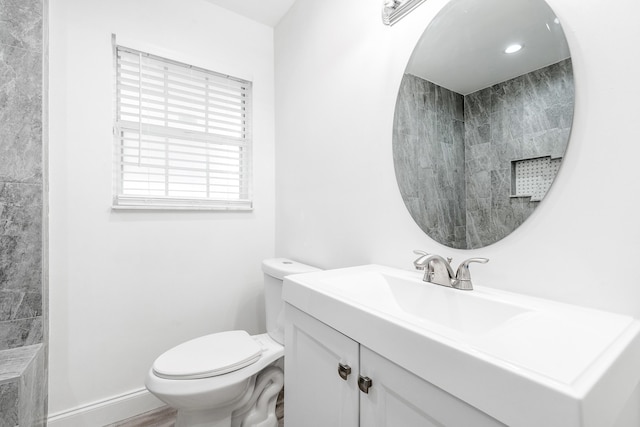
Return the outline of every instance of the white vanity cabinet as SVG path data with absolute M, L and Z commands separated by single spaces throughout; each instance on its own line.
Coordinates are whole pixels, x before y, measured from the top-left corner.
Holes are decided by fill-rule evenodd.
M 503 425 L 489 416 L 429 383 L 316 319 L 287 304 L 286 309 L 285 382 L 285 422 L 288 427 L 390 427 L 471 426 L 478 427 Z M 371 387 L 366 386 L 367 379 L 371 381 Z
M 287 427 L 391 426 L 396 427 L 426 426 L 467 427 L 502 425 L 522 427 L 638 427 L 640 410 L 640 321 L 626 316 L 589 309 L 478 286 L 471 293 L 425 283 L 421 272 L 401 270 L 375 264 L 287 276 L 284 281 L 283 296 L 286 306 L 285 374 Z M 369 377 L 373 383 L 367 394 L 358 390 L 359 377 Z M 351 374 L 343 381 L 339 374 L 339 363 L 351 366 Z
M 361 345 L 360 350 L 360 374 L 372 379 L 372 386 L 367 394 L 360 394 L 360 425 L 370 427 L 395 427 L 399 426 L 414 427 L 429 427 L 454 426 L 492 427 L 505 425 L 422 379 L 369 349 Z
M 359 396 L 357 384 L 357 374 L 359 370 L 359 344 L 349 338 L 287 304 L 285 310 L 285 422 L 288 427 L 357 427 L 359 422 Z M 339 364 L 343 365 L 345 380 L 340 377 L 338 370 Z

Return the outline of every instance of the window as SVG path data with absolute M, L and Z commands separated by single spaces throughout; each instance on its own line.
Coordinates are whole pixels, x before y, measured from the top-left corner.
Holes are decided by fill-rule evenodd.
M 116 107 L 114 128 L 115 142 L 115 174 L 114 208 L 226 209 L 241 210 L 251 209 L 251 82 L 238 79 L 120 46 L 114 46 L 116 71 Z

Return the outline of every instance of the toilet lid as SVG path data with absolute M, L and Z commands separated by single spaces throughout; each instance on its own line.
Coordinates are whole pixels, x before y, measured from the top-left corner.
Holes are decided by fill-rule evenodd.
M 262 351 L 261 346 L 245 331 L 227 331 L 201 337 L 188 341 L 173 348 L 164 353 L 155 360 L 152 369 L 157 376 L 169 379 L 191 379 L 206 378 L 225 374 L 245 367 L 255 362 L 260 358 Z

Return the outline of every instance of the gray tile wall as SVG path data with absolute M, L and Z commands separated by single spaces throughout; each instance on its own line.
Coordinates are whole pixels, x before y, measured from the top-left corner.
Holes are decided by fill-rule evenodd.
M 539 203 L 526 198 L 511 198 L 511 161 L 545 156 L 562 157 L 566 149 L 572 122 L 574 90 L 571 61 L 568 59 L 552 65 L 465 96 L 464 104 L 465 136 L 467 248 L 483 247 L 502 239 L 526 220 Z
M 13 349 L 0 351 L 0 427 L 12 427 L 19 426 L 38 427 L 44 425 L 46 407 L 44 402 L 46 398 L 44 353 L 42 344 L 18 347 Z
M 571 60 L 567 59 L 558 63 L 465 96 L 455 93 L 418 77 L 407 74 L 403 78 L 397 102 L 393 140 L 394 162 L 398 184 L 405 204 L 420 227 L 433 239 L 450 247 L 471 249 L 486 246 L 503 238 L 524 221 L 538 204 L 525 198 L 511 198 L 511 161 L 544 156 L 560 157 L 564 154 L 572 122 L 574 93 Z
M 394 133 L 394 161 L 397 180 L 405 203 L 420 227 L 435 240 L 453 247 L 466 248 L 465 182 L 464 175 L 464 133 L 463 96 L 415 76 L 407 74 L 403 77 L 396 107 Z
M 43 220 L 43 95 L 45 40 L 43 28 L 44 0 L 0 0 L 0 352 L 12 354 L 18 349 L 43 342 Z M 39 351 L 34 365 L 14 382 L 0 382 L 0 411 L 10 426 L 14 417 L 22 418 L 22 425 L 37 425 L 45 415 L 45 353 Z M 24 409 L 27 401 L 36 402 L 40 409 Z M 13 400 L 19 388 L 21 396 L 19 403 Z M 0 373 L 7 370 L 0 366 Z
M 42 21 L 42 0 L 0 0 L 0 102 L 0 302 L 0 350 L 42 342 L 42 183 L 42 72 L 43 68 Z

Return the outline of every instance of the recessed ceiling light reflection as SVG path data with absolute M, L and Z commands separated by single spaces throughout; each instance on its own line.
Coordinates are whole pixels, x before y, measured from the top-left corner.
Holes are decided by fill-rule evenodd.
M 511 54 L 513 54 L 519 51 L 523 48 L 523 45 L 519 44 L 510 44 L 504 51 L 504 53 Z

